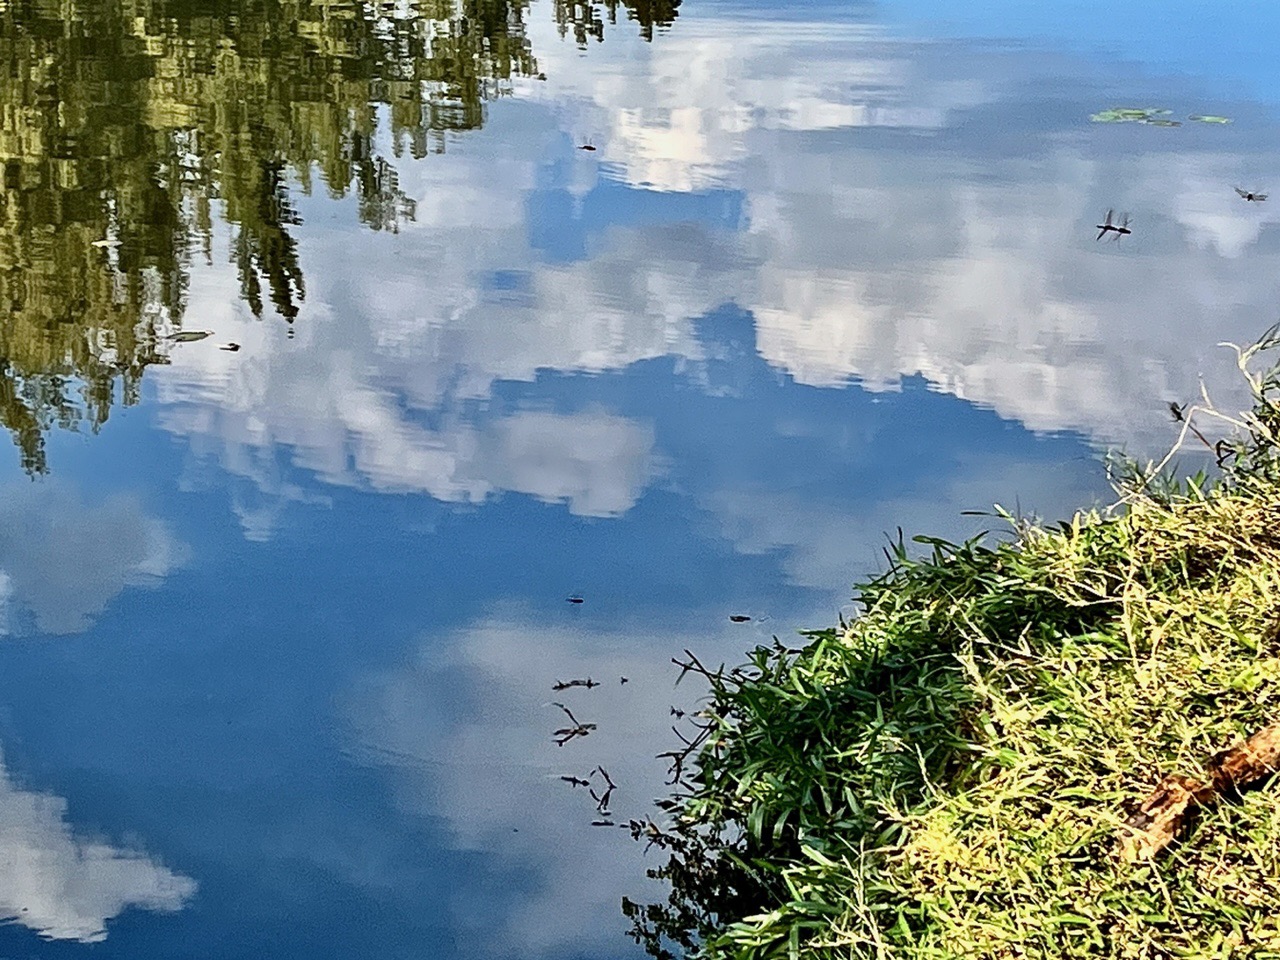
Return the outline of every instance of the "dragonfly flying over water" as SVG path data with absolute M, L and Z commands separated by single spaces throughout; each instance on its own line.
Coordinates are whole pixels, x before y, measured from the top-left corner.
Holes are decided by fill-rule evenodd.
M 1099 232 L 1095 239 L 1100 241 L 1108 232 L 1115 232 L 1117 241 L 1121 236 L 1132 234 L 1132 230 L 1129 228 L 1130 216 L 1127 212 L 1122 215 L 1119 223 L 1113 223 L 1114 209 L 1109 209 L 1102 224 L 1095 225 Z
M 1247 201 L 1254 202 L 1261 202 L 1267 200 L 1267 194 L 1245 191 L 1237 186 L 1233 188 L 1239 196 Z

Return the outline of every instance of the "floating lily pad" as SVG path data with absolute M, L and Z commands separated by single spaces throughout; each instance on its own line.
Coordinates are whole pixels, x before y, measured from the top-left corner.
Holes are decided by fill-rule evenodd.
M 1233 122 L 1231 118 L 1221 116 L 1207 115 L 1192 115 L 1187 118 L 1191 121 L 1206 123 L 1225 124 Z
M 198 341 L 206 338 L 212 335 L 212 331 L 178 331 L 167 338 L 172 341 L 181 343 Z

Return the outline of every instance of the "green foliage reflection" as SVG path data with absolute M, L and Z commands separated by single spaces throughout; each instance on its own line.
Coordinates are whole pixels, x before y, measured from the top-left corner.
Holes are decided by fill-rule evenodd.
M 51 427 L 98 429 L 115 402 L 134 402 L 145 366 L 166 361 L 165 335 L 181 325 L 191 257 L 211 258 L 214 218 L 232 226 L 231 250 L 242 297 L 259 317 L 269 309 L 293 323 L 306 294 L 295 235 L 298 217 L 290 188 L 356 197 L 360 220 L 374 230 L 396 230 L 415 210 L 398 185 L 394 158 L 443 152 L 446 132 L 479 128 L 487 101 L 508 92 L 513 77 L 538 73 L 526 30 L 529 0 L 101 0 L 89 4 L 73 0 L 0 0 L 0 169 L 0 302 L 7 308 L 0 329 L 0 420 L 14 437 L 28 472 L 45 471 L 44 436 Z M 627 4 L 646 32 L 674 17 L 674 0 Z

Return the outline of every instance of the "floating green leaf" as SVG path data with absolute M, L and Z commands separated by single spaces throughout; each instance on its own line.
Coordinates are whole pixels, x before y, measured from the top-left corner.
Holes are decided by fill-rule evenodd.
M 1169 114 L 1173 111 L 1163 108 L 1128 108 L 1120 107 L 1106 110 L 1092 115 L 1090 119 L 1094 122 L 1109 122 L 1113 123 L 1132 122 L 1153 122 L 1153 118 Z
M 181 343 L 198 341 L 206 338 L 212 335 L 212 331 L 179 331 L 169 336 L 168 339 L 175 342 Z
M 1181 127 L 1181 121 L 1158 118 L 1146 118 L 1138 122 L 1148 125 L 1152 125 L 1166 127 Z

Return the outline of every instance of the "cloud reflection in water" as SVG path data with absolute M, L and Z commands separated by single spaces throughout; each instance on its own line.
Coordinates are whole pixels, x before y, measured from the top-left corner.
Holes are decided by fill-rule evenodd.
M 188 549 L 173 536 L 165 522 L 147 516 L 137 498 L 126 494 L 109 497 L 96 504 L 83 502 L 77 490 L 57 480 L 11 484 L 0 492 L 0 634 L 16 627 L 29 614 L 37 631 L 50 634 L 69 634 L 83 631 L 125 587 L 153 585 L 185 562 Z
M 1203 370 L 1228 406 L 1239 397 L 1220 340 L 1250 341 L 1271 320 L 1269 225 L 1280 212 L 1240 204 L 1229 186 L 1275 154 L 1276 130 L 1265 125 L 1175 131 L 1101 129 L 1086 118 L 1100 96 L 1092 63 L 991 48 L 895 40 L 874 27 L 691 21 L 660 45 L 606 47 L 534 88 L 570 124 L 600 131 L 600 160 L 578 153 L 538 101 L 495 106 L 497 121 L 450 153 L 406 166 L 399 182 L 417 201 L 418 219 L 396 236 L 368 236 L 359 269 L 351 269 L 346 232 L 315 231 L 302 237 L 302 259 L 318 266 L 309 310 L 294 341 L 239 331 L 247 349 L 230 360 L 212 348 L 187 350 L 158 375 L 165 427 L 243 470 L 250 450 L 287 449 L 293 462 L 328 482 L 424 492 L 446 501 L 476 502 L 501 488 L 569 502 L 576 512 L 613 515 L 628 509 L 656 474 L 648 429 L 607 412 L 500 413 L 486 407 L 503 383 L 532 383 L 544 372 L 579 373 L 620 370 L 652 357 L 673 356 L 695 366 L 704 358 L 695 319 L 729 302 L 750 311 L 759 356 L 798 382 L 828 388 L 892 389 L 911 375 L 1039 431 L 1080 431 L 1096 442 L 1157 454 L 1169 440 L 1164 400 L 1194 396 Z M 742 222 L 735 227 L 672 210 L 665 223 L 633 223 L 618 190 L 685 191 L 693 210 L 711 185 L 741 198 Z M 600 441 L 564 453 L 579 467 L 573 482 L 513 460 L 503 441 L 536 429 L 547 439 L 596 433 Z M 537 230 L 579 229 L 599 197 L 581 255 L 550 259 L 534 243 L 530 197 L 553 188 L 574 199 Z M 1137 232 L 1125 249 L 1097 247 L 1087 226 L 1109 206 L 1135 210 Z M 193 310 L 205 291 L 224 305 L 235 298 L 206 277 L 193 283 Z M 1148 82 L 1135 73 L 1115 83 L 1140 89 Z M 552 44 L 547 63 L 573 54 Z M 780 86 L 751 78 L 790 77 Z
M 653 745 L 670 740 L 668 704 L 690 707 L 699 693 L 692 684 L 672 690 L 673 674 L 664 654 L 679 654 L 683 645 L 696 645 L 707 657 L 736 656 L 744 639 L 760 635 L 716 619 L 706 632 L 680 637 L 663 632 L 623 634 L 581 610 L 572 612 L 573 626 L 528 609 L 509 608 L 450 637 L 429 638 L 403 665 L 361 679 L 347 704 L 354 756 L 386 772 L 403 814 L 417 819 L 443 818 L 458 849 L 486 851 L 509 872 L 536 878 L 522 896 L 494 901 L 459 876 L 439 890 L 461 932 L 460 951 L 468 957 L 616 954 L 626 927 L 618 909 L 622 895 L 653 896 L 657 892 L 642 871 L 658 862 L 654 851 L 647 860 L 625 830 L 588 825 L 597 815 L 587 789 L 561 782 L 560 775 L 586 776 L 601 763 L 618 786 L 611 802 L 614 822 L 653 815 L 651 798 L 661 795 L 666 765 L 653 757 Z M 565 719 L 550 701 L 564 701 L 581 720 L 599 723 L 589 736 L 557 748 L 549 733 Z M 552 692 L 553 681 L 591 676 L 601 687 Z
M 54 795 L 27 791 L 16 785 L 0 760 L 0 919 L 20 924 L 48 939 L 92 943 L 107 939 L 107 922 L 132 906 L 158 912 L 178 912 L 198 888 L 194 880 L 171 871 L 143 853 L 76 836 L 66 820 L 66 801 Z

